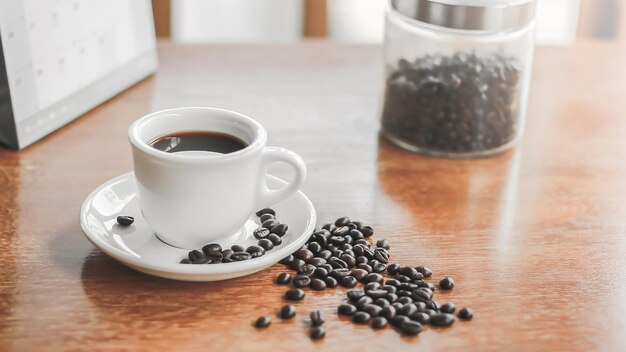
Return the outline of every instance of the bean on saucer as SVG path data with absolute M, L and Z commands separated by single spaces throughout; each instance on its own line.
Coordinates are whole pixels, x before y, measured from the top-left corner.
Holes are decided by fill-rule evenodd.
M 259 217 L 265 214 L 270 214 L 275 216 L 276 214 L 274 210 L 270 208 L 265 208 L 256 212 L 255 216 Z
M 116 218 L 118 224 L 122 226 L 130 226 L 134 221 L 134 217 L 130 216 L 118 216 L 117 219 Z

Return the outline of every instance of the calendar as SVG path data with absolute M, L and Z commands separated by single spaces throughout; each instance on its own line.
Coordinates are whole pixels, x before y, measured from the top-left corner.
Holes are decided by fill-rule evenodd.
M 0 5 L 0 144 L 13 149 L 22 149 L 117 94 L 155 71 L 157 67 L 156 43 L 150 0 L 1 0 Z

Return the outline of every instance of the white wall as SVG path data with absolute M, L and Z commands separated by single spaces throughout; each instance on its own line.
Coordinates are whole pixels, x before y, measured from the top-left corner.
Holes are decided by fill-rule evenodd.
M 302 39 L 303 15 L 303 0 L 172 0 L 172 37 L 175 41 L 189 43 L 204 42 L 225 43 L 250 42 L 262 43 L 296 41 Z M 384 13 L 389 0 L 328 0 L 328 13 L 329 39 L 341 42 L 364 43 L 378 43 L 382 41 L 384 29 Z M 537 44 L 570 44 L 576 39 L 580 0 L 537 0 Z
M 172 38 L 178 42 L 188 43 L 209 42 L 217 43 L 224 42 L 254 42 L 258 43 L 271 42 L 285 42 L 301 40 L 302 34 L 303 0 L 172 0 Z

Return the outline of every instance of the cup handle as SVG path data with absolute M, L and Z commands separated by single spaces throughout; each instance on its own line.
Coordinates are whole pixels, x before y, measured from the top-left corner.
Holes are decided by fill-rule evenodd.
M 279 202 L 298 190 L 305 180 L 307 171 L 306 166 L 303 160 L 298 154 L 286 149 L 278 147 L 266 147 L 263 151 L 261 156 L 260 173 L 259 180 L 260 184 L 258 188 L 257 205 L 255 209 L 259 209 L 270 206 Z M 276 162 L 286 162 L 294 168 L 295 172 L 295 177 L 293 181 L 280 189 L 274 190 L 269 189 L 267 185 L 265 176 L 270 165 Z

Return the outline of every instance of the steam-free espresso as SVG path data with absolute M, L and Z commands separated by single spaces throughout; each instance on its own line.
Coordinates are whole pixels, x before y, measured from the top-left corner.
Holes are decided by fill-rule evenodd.
M 192 151 L 210 152 L 226 154 L 238 151 L 245 148 L 247 144 L 235 136 L 219 132 L 205 131 L 189 131 L 185 132 L 175 132 L 157 138 L 149 143 L 150 146 L 161 151 L 172 153 Z

